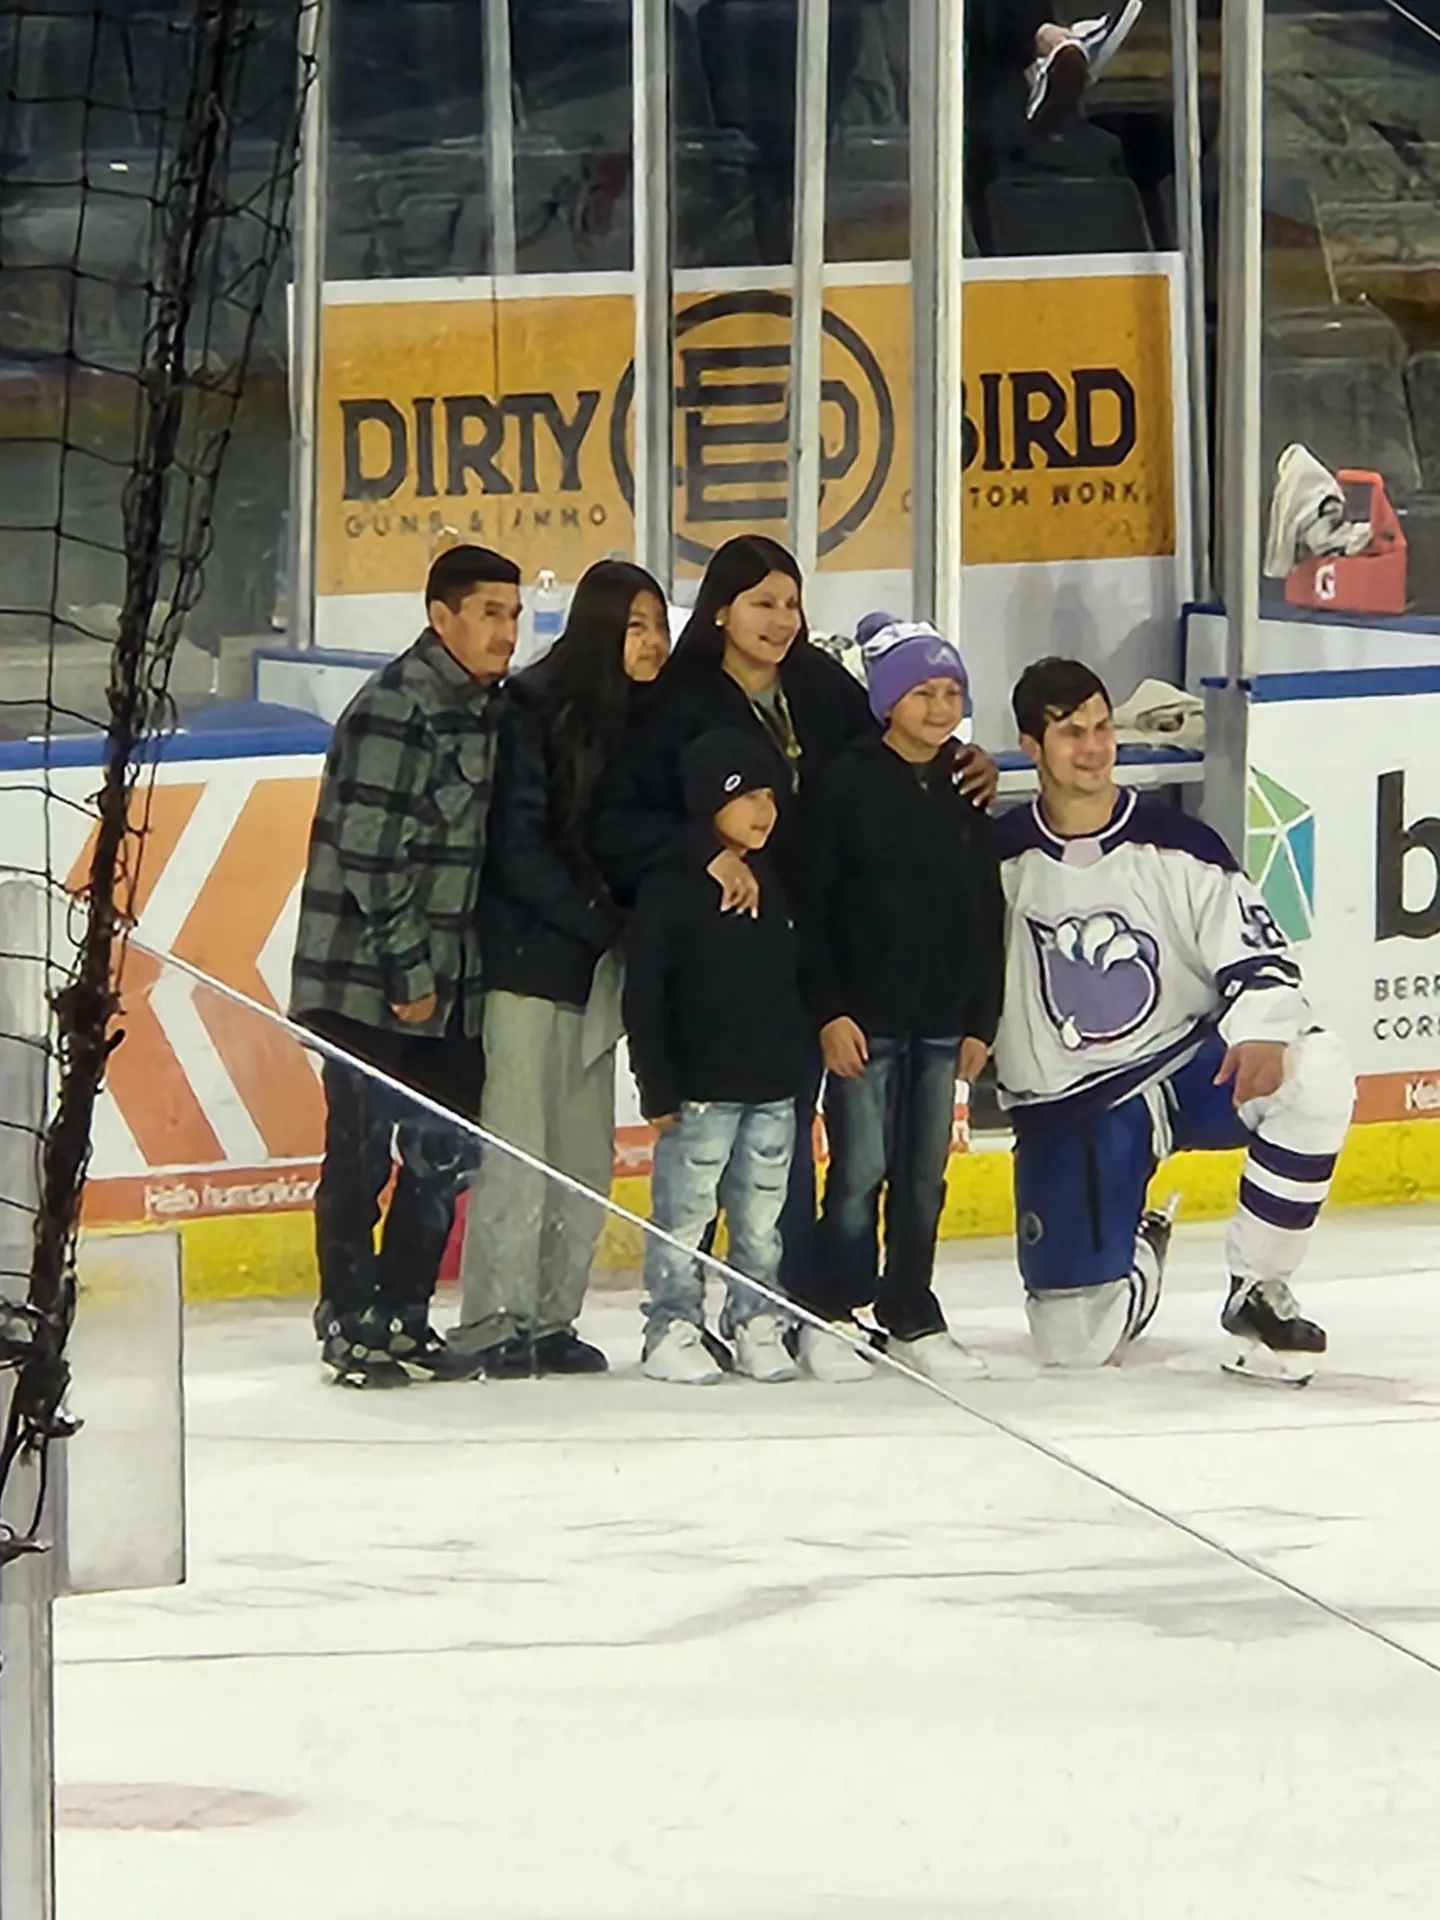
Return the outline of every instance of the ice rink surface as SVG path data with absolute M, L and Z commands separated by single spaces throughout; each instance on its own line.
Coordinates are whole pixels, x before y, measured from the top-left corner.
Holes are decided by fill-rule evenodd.
M 364 1396 L 322 1386 L 304 1308 L 212 1309 L 190 1317 L 188 1385 L 192 1576 L 184 1590 L 64 1602 L 58 1622 L 59 1773 L 71 1819 L 60 1834 L 60 1920 L 964 1920 L 1371 1920 L 1440 1915 L 1440 1210 L 1332 1214 L 1319 1232 L 1300 1298 L 1331 1332 L 1329 1370 L 1301 1393 L 1221 1376 L 1219 1229 L 1180 1230 L 1155 1331 L 1124 1367 L 1081 1378 L 1002 1378 L 967 1387 L 968 1414 L 893 1376 L 854 1386 L 663 1388 L 639 1377 L 635 1297 L 598 1294 L 584 1324 L 618 1369 L 609 1379 L 421 1387 Z M 943 1290 L 957 1331 L 1003 1363 L 1024 1351 L 1008 1248 L 973 1242 L 945 1250 Z M 105 1785 L 210 1789 L 191 1830 L 153 1831 L 185 1796 L 136 1793 L 132 1831 L 105 1826 Z M 1209 1546 L 1090 1475 L 1211 1535 Z M 1305 1599 L 1233 1557 L 1237 1552 L 1305 1591 Z M 1063 1465 L 990 1419 L 1059 1451 Z

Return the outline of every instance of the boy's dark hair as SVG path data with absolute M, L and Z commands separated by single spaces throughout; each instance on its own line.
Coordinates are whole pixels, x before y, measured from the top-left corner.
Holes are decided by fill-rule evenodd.
M 457 612 L 464 599 L 479 586 L 492 582 L 520 586 L 521 574 L 518 565 L 507 557 L 485 547 L 462 545 L 446 550 L 432 564 L 426 581 L 425 605 L 439 601 L 452 612 Z
M 1094 697 L 1099 696 L 1113 712 L 1113 703 L 1105 684 L 1091 668 L 1077 660 L 1052 656 L 1032 663 L 1022 674 L 1012 693 L 1012 709 L 1020 735 L 1043 743 L 1047 725 L 1067 718 Z

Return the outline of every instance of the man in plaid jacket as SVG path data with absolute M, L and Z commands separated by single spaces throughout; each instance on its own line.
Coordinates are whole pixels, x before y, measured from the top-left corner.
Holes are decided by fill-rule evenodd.
M 425 586 L 429 625 L 412 646 L 372 677 L 336 723 L 311 834 L 292 975 L 292 1010 L 297 1019 L 350 1054 L 461 1114 L 477 1113 L 482 1082 L 481 991 L 476 910 L 494 768 L 500 685 L 515 648 L 521 601 L 516 564 L 484 548 L 460 545 L 435 560 Z M 474 1163 L 471 1142 L 359 1070 L 326 1060 L 322 1073 L 327 1105 L 325 1156 L 314 1208 L 321 1297 L 315 1320 L 324 1362 L 342 1384 L 360 1387 L 402 1385 L 411 1377 L 473 1378 L 479 1362 L 454 1352 L 430 1325 L 430 1303 L 461 1180 Z M 378 1256 L 372 1239 L 394 1152 L 400 1163 Z

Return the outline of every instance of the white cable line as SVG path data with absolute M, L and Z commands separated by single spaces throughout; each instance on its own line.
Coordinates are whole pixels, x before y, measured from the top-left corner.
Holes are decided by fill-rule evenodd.
M 1440 44 L 1440 31 L 1435 28 L 1412 12 L 1398 0 L 1386 0 L 1386 4 L 1397 14 L 1417 29 Z

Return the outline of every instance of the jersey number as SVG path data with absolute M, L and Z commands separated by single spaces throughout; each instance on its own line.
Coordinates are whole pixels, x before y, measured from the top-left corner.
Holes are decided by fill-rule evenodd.
M 1241 907 L 1243 922 L 1241 937 L 1244 944 L 1254 950 L 1268 952 L 1284 950 L 1288 945 L 1286 937 L 1267 908 L 1259 902 L 1244 902 Z

